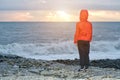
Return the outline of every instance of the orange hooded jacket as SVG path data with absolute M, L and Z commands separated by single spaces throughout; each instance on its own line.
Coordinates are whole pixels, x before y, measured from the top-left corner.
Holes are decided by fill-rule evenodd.
M 89 22 L 87 21 L 88 17 L 88 11 L 86 10 L 81 10 L 80 15 L 80 22 L 77 22 L 76 25 L 76 31 L 74 37 L 74 43 L 77 43 L 78 39 L 79 40 L 89 41 L 89 43 L 92 39 L 92 26 L 91 22 Z

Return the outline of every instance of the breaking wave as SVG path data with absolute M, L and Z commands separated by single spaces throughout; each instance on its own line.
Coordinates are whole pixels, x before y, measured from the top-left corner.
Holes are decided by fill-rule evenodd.
M 78 53 L 76 45 L 74 45 L 73 41 L 63 41 L 65 42 L 53 43 L 44 43 L 32 44 L 32 43 L 30 44 L 26 44 L 14 43 L 6 45 L 0 45 L 0 53 L 3 54 L 10 54 L 24 57 L 28 58 L 43 59 L 47 60 L 62 59 L 71 59 L 78 58 Z M 120 42 L 119 40 L 117 41 L 93 41 L 91 44 L 90 55 L 92 59 L 103 58 L 120 58 L 119 54 L 120 50 Z M 99 56 L 97 58 L 97 55 L 101 55 Z

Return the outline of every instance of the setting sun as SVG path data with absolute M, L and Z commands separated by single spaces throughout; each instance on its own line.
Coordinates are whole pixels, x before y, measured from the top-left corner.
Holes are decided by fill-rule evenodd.
M 58 11 L 52 11 L 48 12 L 50 11 L 46 12 L 49 14 L 46 14 L 46 19 L 50 21 L 71 21 L 73 17 L 72 18 L 72 14 L 71 16 L 70 14 L 66 12 L 61 10 L 56 10 Z
M 58 16 L 58 17 L 63 19 L 66 20 L 70 20 L 70 15 L 64 11 L 58 11 L 56 12 Z

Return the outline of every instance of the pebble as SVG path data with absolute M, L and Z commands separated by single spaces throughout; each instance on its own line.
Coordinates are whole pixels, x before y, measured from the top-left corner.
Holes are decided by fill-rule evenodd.
M 50 61 L 38 60 L 32 59 L 28 59 L 16 56 L 17 57 L 13 56 L 8 57 L 6 56 L 1 56 L 0 54 L 0 77 L 5 77 L 14 75 L 23 76 L 33 75 L 38 75 L 42 76 L 51 77 L 51 79 L 56 78 L 68 80 L 72 79 L 73 80 L 83 80 L 81 79 L 88 80 L 101 80 L 111 78 L 109 79 L 115 78 L 120 79 L 120 72 L 119 68 L 120 64 L 119 65 L 120 59 L 112 60 L 107 59 L 105 60 L 95 60 L 91 61 L 91 65 L 88 71 L 86 72 L 78 72 L 77 70 L 79 67 L 79 60 L 75 59 L 76 60 L 62 60 Z M 112 67 L 113 64 L 114 66 Z M 116 66 L 117 64 L 117 68 Z M 114 61 L 114 64 L 113 63 Z M 96 67 L 93 67 L 94 66 Z

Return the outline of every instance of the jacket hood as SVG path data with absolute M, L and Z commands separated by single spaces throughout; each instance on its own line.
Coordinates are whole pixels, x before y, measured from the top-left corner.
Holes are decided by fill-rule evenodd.
M 87 21 L 88 17 L 88 11 L 86 10 L 81 10 L 80 15 L 80 21 L 85 22 L 83 21 Z

